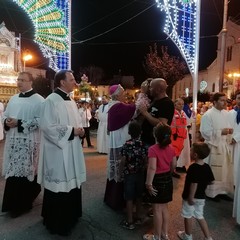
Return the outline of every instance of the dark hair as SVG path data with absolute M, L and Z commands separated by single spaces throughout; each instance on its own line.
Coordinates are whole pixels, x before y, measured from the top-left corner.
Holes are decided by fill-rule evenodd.
M 184 97 L 186 98 L 182 98 L 184 102 L 184 104 L 189 104 L 190 100 L 189 101 L 189 97 Z
M 225 94 L 221 92 L 219 92 L 215 93 L 212 97 L 212 102 L 217 101 L 218 101 L 220 97 L 227 96 Z
M 28 76 L 30 82 L 31 80 L 33 83 L 34 80 L 33 75 L 29 72 L 28 72 L 22 71 L 24 72 L 20 72 L 19 75 L 22 74 L 24 74 Z
M 67 72 L 72 73 L 74 72 L 71 70 L 61 70 L 57 72 L 54 77 L 54 84 L 55 88 L 58 87 L 60 87 L 60 81 L 62 80 L 66 80 L 66 74 Z
M 171 129 L 169 125 L 165 124 L 161 124 L 160 126 L 160 124 L 155 127 L 154 128 L 154 135 L 160 147 L 160 148 L 164 148 L 170 144 L 171 142 Z
M 129 125 L 128 132 L 131 137 L 132 138 L 134 139 L 139 137 L 141 134 L 141 128 L 140 124 L 136 121 L 132 121 Z
M 238 95 L 240 94 L 240 90 L 237 90 L 235 93 L 235 100 L 237 96 Z
M 197 143 L 193 143 L 192 147 L 194 152 L 195 153 L 197 154 L 199 159 L 203 159 L 207 157 L 210 153 L 210 149 L 206 143 L 202 142 L 195 142 Z
M 110 98 L 105 94 L 103 94 L 102 97 L 105 97 L 106 99 Z

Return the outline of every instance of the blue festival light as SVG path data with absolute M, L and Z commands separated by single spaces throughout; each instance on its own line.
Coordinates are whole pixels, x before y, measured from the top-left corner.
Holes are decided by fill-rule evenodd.
M 56 71 L 60 69 L 70 69 L 71 65 L 70 58 L 71 41 L 70 37 L 71 21 L 70 17 L 71 1 L 69 0 L 12 0 L 17 4 L 26 12 L 33 23 L 35 28 L 35 32 L 34 41 L 39 45 L 40 49 L 45 57 L 49 59 L 49 67 Z

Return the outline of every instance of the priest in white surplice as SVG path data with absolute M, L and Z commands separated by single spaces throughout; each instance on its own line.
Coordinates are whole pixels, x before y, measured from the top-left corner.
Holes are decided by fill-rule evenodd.
M 10 212 L 12 217 L 17 217 L 32 208 L 32 204 L 34 200 L 40 192 L 41 188 L 36 179 L 39 151 L 40 140 L 39 127 L 39 120 L 41 103 L 45 100 L 40 95 L 35 93 L 32 88 L 33 78 L 31 74 L 27 72 L 21 72 L 17 79 L 17 84 L 20 94 L 17 94 L 11 97 L 3 116 L 4 126 L 6 133 L 6 137 L 3 160 L 3 174 L 6 179 L 6 183 L 4 193 L 2 209 L 3 212 Z
M 97 150 L 99 153 L 103 153 L 107 154 L 109 151 L 109 137 L 107 129 L 108 110 L 108 97 L 105 95 L 103 95 L 102 98 L 102 103 L 97 111 L 96 116 L 99 123 L 98 125 L 97 138 Z
M 232 127 L 229 120 L 229 113 L 225 110 L 226 104 L 226 97 L 224 93 L 215 93 L 213 96 L 213 102 L 214 106 L 203 115 L 201 120 L 200 131 L 203 137 L 211 150 L 209 157 L 205 160 L 210 166 L 214 174 L 215 180 L 213 184 L 208 186 L 206 191 L 206 195 L 211 198 L 215 198 L 216 196 L 221 197 L 228 199 L 228 195 L 233 193 L 233 169 L 232 154 L 231 135 L 233 131 Z
M 240 91 L 237 91 L 235 95 L 236 95 L 236 106 L 229 113 L 229 115 L 230 123 L 233 128 L 232 140 L 233 148 L 233 153 L 234 173 L 234 181 L 235 191 L 234 195 L 233 212 L 233 217 L 235 217 L 238 224 L 240 224 Z
M 81 185 L 86 179 L 86 171 L 84 157 L 81 144 L 80 137 L 84 135 L 84 131 L 81 124 L 77 106 L 74 100 L 68 96 L 73 90 L 76 84 L 75 78 L 70 70 L 61 70 L 56 73 L 54 80 L 56 89 L 55 92 L 49 95 L 45 101 L 42 108 L 40 123 L 40 127 L 42 131 L 38 176 L 38 182 L 44 186 L 44 194 L 42 212 L 43 222 L 50 233 L 54 233 L 65 236 L 70 234 L 72 228 L 76 223 L 78 219 L 82 214 L 82 208 Z

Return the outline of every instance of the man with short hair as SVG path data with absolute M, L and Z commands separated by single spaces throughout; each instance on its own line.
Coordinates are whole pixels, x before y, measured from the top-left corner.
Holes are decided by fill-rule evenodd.
M 91 110 L 91 109 L 88 102 L 87 101 L 83 101 L 81 106 L 78 110 L 82 125 L 84 129 L 85 134 L 83 138 L 82 136 L 82 146 L 84 146 L 84 140 L 86 137 L 87 144 L 89 149 L 95 147 L 91 144 L 90 133 L 90 121 L 92 117 Z
M 151 81 L 150 86 L 150 94 L 153 99 L 152 103 L 148 109 L 144 106 L 139 109 L 141 113 L 144 117 L 145 119 L 142 126 L 142 140 L 149 146 L 155 144 L 155 140 L 153 134 L 153 130 L 154 126 L 155 126 L 161 122 L 166 124 L 171 125 L 172 120 L 174 112 L 174 105 L 171 99 L 166 95 L 167 84 L 165 80 L 161 78 L 156 78 Z
M 183 99 L 179 98 L 177 98 L 174 102 L 175 109 L 173 119 L 171 125 L 172 137 L 171 135 L 172 146 L 174 147 L 177 160 L 179 160 L 179 156 L 181 155 L 182 151 L 184 148 L 184 142 L 188 136 L 187 129 L 187 118 L 185 113 L 183 110 L 184 103 Z M 181 160 L 181 164 L 186 165 L 190 164 L 190 149 L 188 146 L 189 154 L 189 162 L 187 162 L 187 159 Z M 171 175 L 176 178 L 180 178 L 180 174 L 176 173 L 176 168 Z
M 3 160 L 3 174 L 6 178 L 6 182 L 3 199 L 2 210 L 4 212 L 10 212 L 12 217 L 17 217 L 25 212 L 31 210 L 33 202 L 40 192 L 41 188 L 39 184 L 37 184 L 36 177 L 38 164 L 40 140 L 39 127 L 40 108 L 42 103 L 45 100 L 39 95 L 32 90 L 33 78 L 31 74 L 27 72 L 20 72 L 17 81 L 17 86 L 20 92 L 12 97 L 11 98 L 3 115 L 4 127 L 6 133 L 6 137 Z
M 56 91 L 48 96 L 43 105 L 41 114 L 40 125 L 42 132 L 41 147 L 38 174 L 38 182 L 44 186 L 44 194 L 42 210 L 43 223 L 50 232 L 50 233 L 65 236 L 70 234 L 73 227 L 76 223 L 78 219 L 82 214 L 82 206 L 81 185 L 86 179 L 86 171 L 84 157 L 80 139 L 85 134 L 81 124 L 77 106 L 74 100 L 70 98 L 70 94 L 73 90 L 76 84 L 72 71 L 68 70 L 61 70 L 55 74 L 55 80 Z
M 213 107 L 204 114 L 201 119 L 200 131 L 202 136 L 205 140 L 209 147 L 211 151 L 209 157 L 205 160 L 210 166 L 213 172 L 215 179 L 214 183 L 207 187 L 206 192 L 207 197 L 211 198 L 218 201 L 220 197 L 230 201 L 228 194 L 233 193 L 233 177 L 232 154 L 232 147 L 230 139 L 233 132 L 233 126 L 231 126 L 229 119 L 229 113 L 225 110 L 226 104 L 227 99 L 225 93 L 218 92 L 213 95 Z
M 102 98 L 102 103 L 96 113 L 96 116 L 99 123 L 98 125 L 97 136 L 97 151 L 100 153 L 107 154 L 109 151 L 109 138 L 107 128 L 108 110 L 108 97 L 105 95 L 103 95 Z

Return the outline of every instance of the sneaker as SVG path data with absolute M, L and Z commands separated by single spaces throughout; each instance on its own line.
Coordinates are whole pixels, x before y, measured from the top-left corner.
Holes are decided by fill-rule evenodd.
M 159 240 L 159 238 L 152 234 L 144 234 L 143 236 L 143 240 Z
M 161 234 L 161 240 L 170 240 L 170 239 L 167 234 Z
M 120 225 L 125 228 L 131 230 L 135 229 L 135 225 L 133 223 L 129 223 L 125 220 L 121 222 Z
M 182 240 L 192 240 L 192 235 L 188 235 L 183 231 L 179 231 L 177 234 L 178 237 Z

